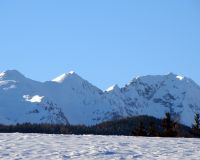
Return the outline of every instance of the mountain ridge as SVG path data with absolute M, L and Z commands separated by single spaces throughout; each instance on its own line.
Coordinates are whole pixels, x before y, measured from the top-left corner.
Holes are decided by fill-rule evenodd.
M 170 112 L 175 116 L 179 117 L 180 121 L 184 124 L 190 126 L 193 122 L 193 118 L 194 114 L 200 111 L 200 87 L 194 81 L 189 78 L 170 73 L 166 75 L 150 75 L 133 78 L 128 84 L 123 87 L 116 85 L 109 87 L 105 92 L 81 77 L 73 71 L 61 75 L 50 81 L 41 82 L 32 80 L 26 77 L 16 70 L 9 70 L 0 73 L 0 104 L 2 105 L 0 108 L 0 123 L 11 123 L 36 122 L 41 123 L 45 122 L 54 123 L 61 123 L 80 124 L 93 125 L 108 120 L 115 119 L 119 119 L 123 117 L 129 117 L 137 115 L 146 115 L 162 118 L 165 112 Z M 20 116 L 13 115 L 13 112 L 17 112 Z

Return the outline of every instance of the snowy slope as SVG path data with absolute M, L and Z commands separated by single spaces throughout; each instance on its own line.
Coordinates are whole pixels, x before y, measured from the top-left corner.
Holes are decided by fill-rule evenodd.
M 45 88 L 44 88 L 42 83 L 34 81 L 25 77 L 20 73 L 17 71 L 13 70 L 9 70 L 0 74 L 0 105 L 1 103 L 0 110 L 0 123 L 8 124 L 29 122 L 36 123 L 68 123 L 67 119 L 60 108 L 58 107 L 45 97 L 40 95 L 41 92 L 44 92 Z
M 199 160 L 200 154 L 200 139 L 196 139 L 190 138 L 191 139 L 179 138 L 158 138 L 136 137 L 114 136 L 101 136 L 85 135 L 81 136 L 71 135 L 56 135 L 34 134 L 23 134 L 16 133 L 12 134 L 0 134 L 0 160 L 20 159 L 33 160 L 33 159 L 46 160 L 67 160 L 71 159 L 76 160 L 84 160 L 82 159 L 91 160 L 106 160 L 110 159 L 115 160 L 130 160 L 134 159 L 145 160 L 163 160 L 167 159 L 174 160 Z
M 196 84 L 191 79 L 183 77 L 171 73 L 164 76 L 147 76 L 136 78 L 129 84 L 126 87 L 122 88 L 123 95 L 125 95 L 125 102 L 127 105 L 127 111 L 131 114 L 141 114 L 150 115 L 154 116 L 158 118 L 162 118 L 165 112 L 170 112 L 179 119 L 183 124 L 190 125 L 193 121 L 194 117 L 194 113 L 198 113 L 200 108 L 200 97 L 199 99 L 200 91 L 200 87 Z
M 27 78 L 17 71 L 15 70 L 9 70 L 4 72 L 0 73 L 0 123 L 21 123 L 25 122 L 44 123 L 60 123 L 81 124 L 89 125 L 98 123 L 103 121 L 136 115 L 150 115 L 159 118 L 163 117 L 166 112 L 170 112 L 183 123 L 189 126 L 193 123 L 194 114 L 200 112 L 200 87 L 189 78 L 179 76 L 172 73 L 166 75 L 150 76 L 146 76 L 134 78 L 131 82 L 124 87 L 120 88 L 116 85 L 110 87 L 104 92 L 82 78 L 73 71 L 57 77 L 51 81 L 43 82 L 38 82 Z

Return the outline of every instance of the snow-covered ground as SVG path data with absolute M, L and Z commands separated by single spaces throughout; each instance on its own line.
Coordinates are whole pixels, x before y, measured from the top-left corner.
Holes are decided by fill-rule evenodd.
M 199 160 L 200 156 L 200 139 L 190 139 L 180 138 L 176 139 L 170 138 L 150 138 L 136 137 L 114 136 L 99 136 L 87 135 L 83 136 L 67 135 L 53 135 L 31 134 L 22 134 L 16 133 L 14 134 L 0 134 L 0 159 L 7 159 L 11 160 L 18 159 L 50 160 L 69 159 L 78 159 L 82 160 L 95 159 L 110 159 L 145 159 L 149 160 L 158 159 L 171 159 L 184 160 L 194 159 Z

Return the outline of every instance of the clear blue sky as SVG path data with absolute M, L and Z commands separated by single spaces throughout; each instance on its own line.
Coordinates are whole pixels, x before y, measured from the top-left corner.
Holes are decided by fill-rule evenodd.
M 200 85 L 200 0 L 106 0 L 33 0 L 0 0 L 0 71 L 11 69 L 16 69 L 33 79 L 43 81 L 50 80 L 60 74 L 68 71 L 73 70 L 81 76 L 102 89 L 105 89 L 111 85 L 116 83 L 122 86 L 134 77 L 138 75 L 155 74 L 164 74 L 172 72 L 190 77 Z

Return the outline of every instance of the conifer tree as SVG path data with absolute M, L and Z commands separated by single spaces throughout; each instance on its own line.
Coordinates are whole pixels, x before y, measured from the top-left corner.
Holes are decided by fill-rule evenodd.
M 195 119 L 195 124 L 192 125 L 192 132 L 194 136 L 196 136 L 200 137 L 200 115 L 199 114 L 195 114 L 194 121 Z
M 150 122 L 149 125 L 148 132 L 148 136 L 152 137 L 157 136 L 155 124 L 154 122 Z
M 133 135 L 138 136 L 147 136 L 147 133 L 143 122 L 141 120 L 138 127 L 139 128 L 137 128 L 133 131 Z
M 165 117 L 162 121 L 162 123 L 163 131 L 162 136 L 167 137 L 174 137 L 178 134 L 177 133 L 175 129 L 175 127 L 176 123 L 172 120 L 171 115 L 168 111 L 165 115 Z

